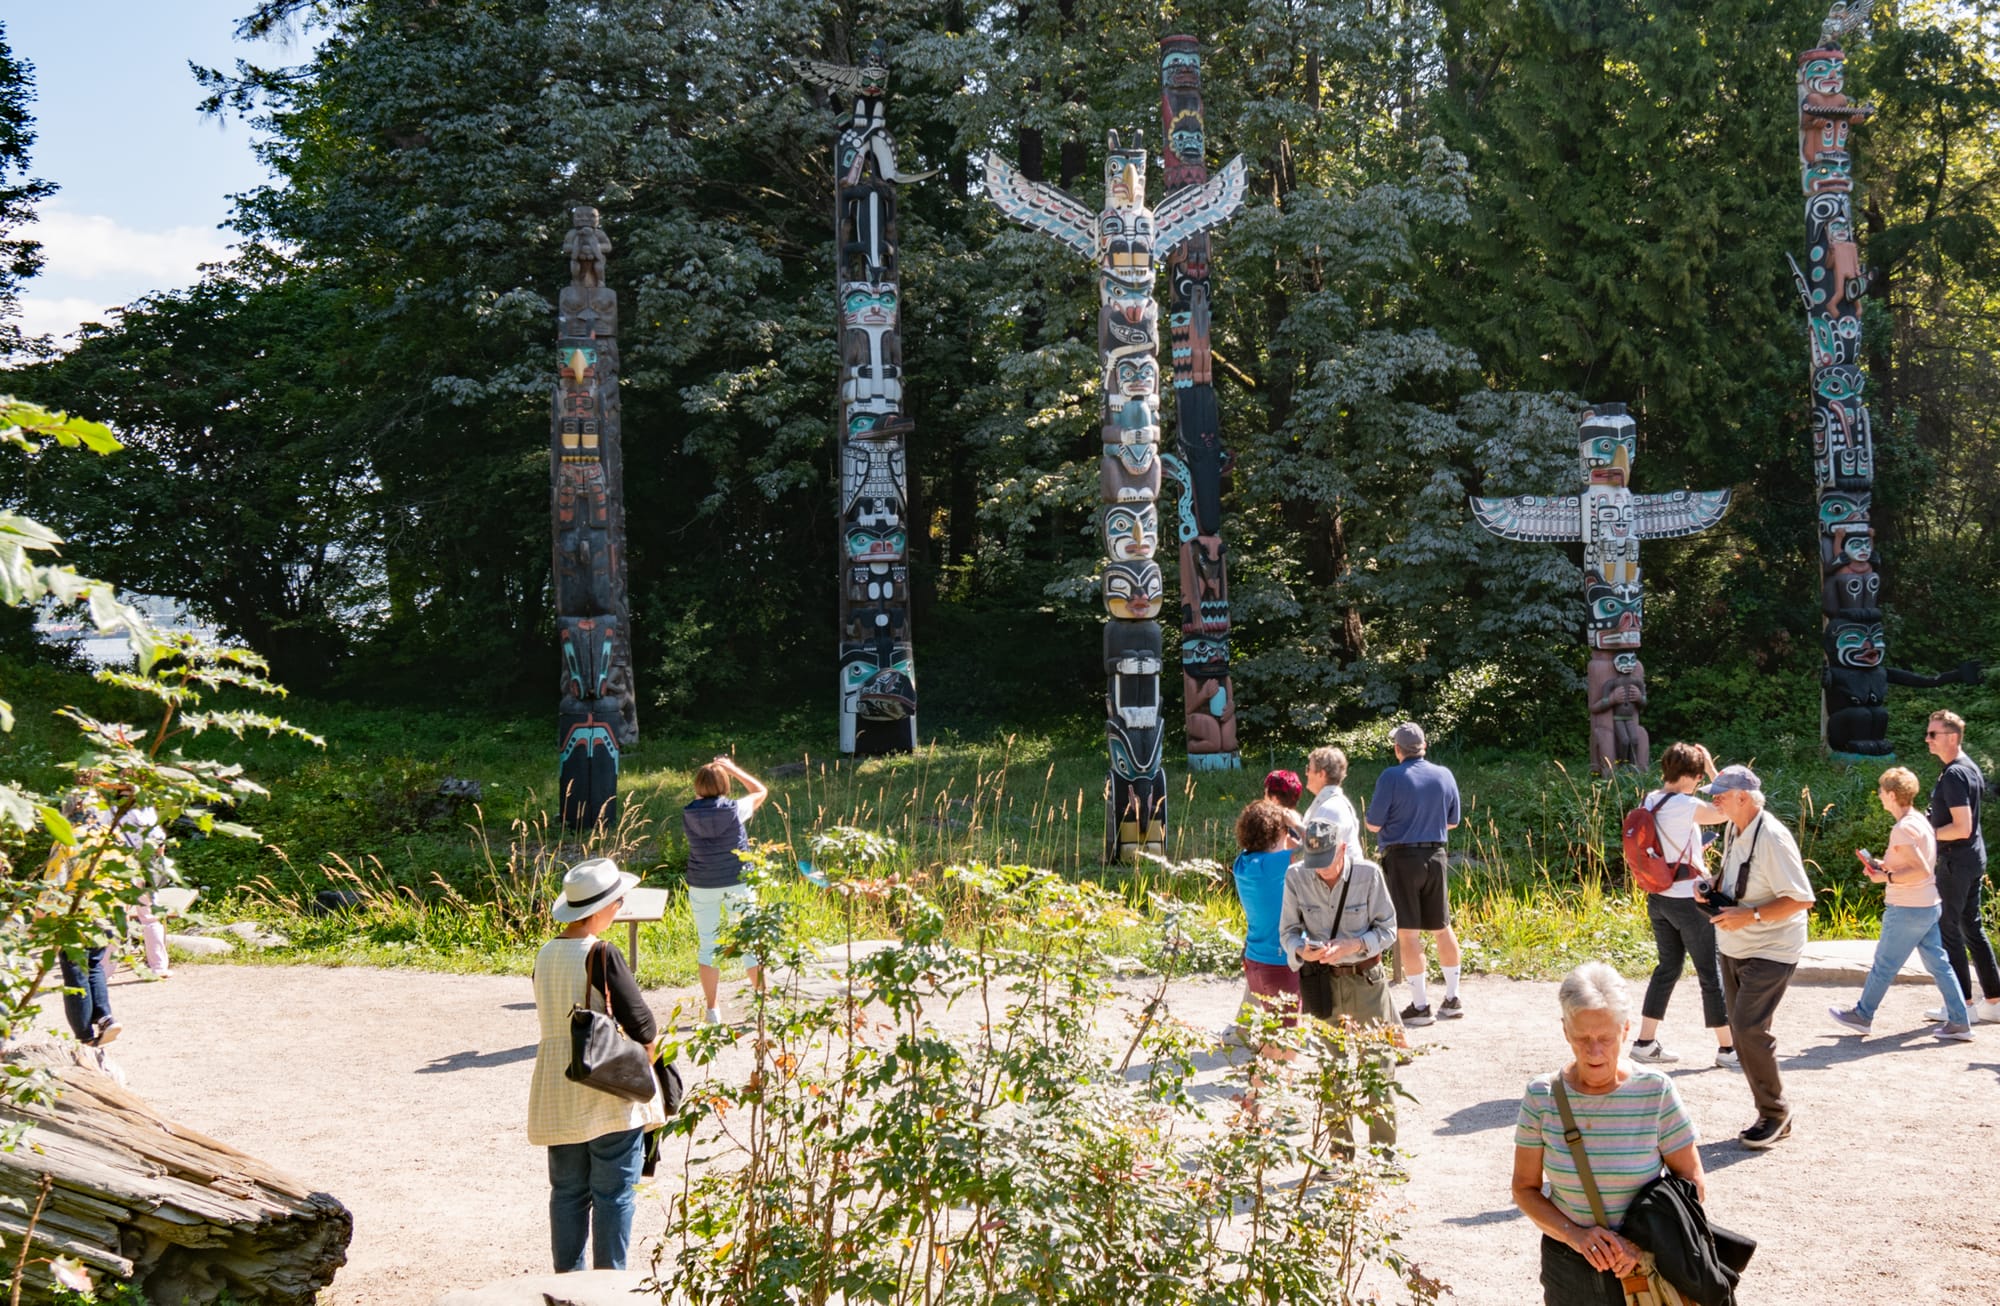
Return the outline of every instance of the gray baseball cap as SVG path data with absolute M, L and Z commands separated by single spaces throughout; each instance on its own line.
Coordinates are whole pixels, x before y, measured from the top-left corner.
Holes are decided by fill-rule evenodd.
M 1306 825 L 1302 839 L 1301 865 L 1316 871 L 1334 866 L 1335 857 L 1344 843 L 1348 842 L 1350 833 L 1342 823 L 1317 820 Z
M 1407 721 L 1395 727 L 1390 736 L 1392 744 L 1406 753 L 1416 754 L 1424 752 L 1427 746 L 1426 735 L 1421 726 L 1414 722 Z
M 1743 765 L 1734 765 L 1721 769 L 1710 784 L 1703 787 L 1703 791 L 1717 795 L 1729 792 L 1762 792 L 1761 780 L 1751 769 Z

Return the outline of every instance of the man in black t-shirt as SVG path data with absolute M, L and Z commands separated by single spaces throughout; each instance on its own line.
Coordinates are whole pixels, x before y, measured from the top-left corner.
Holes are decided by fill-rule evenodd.
M 1975 1020 L 2000 1024 L 2000 965 L 1981 925 L 1981 900 L 1986 868 L 1986 853 L 1980 826 L 1981 802 L 1985 784 L 1980 768 L 1963 751 L 1964 720 L 1950 711 L 1939 711 L 1931 715 L 1926 731 L 1926 746 L 1945 765 L 1930 795 L 1927 816 L 1937 836 L 1936 884 L 1942 901 L 1940 928 L 1945 949 Z M 1974 1001 L 1969 970 L 1976 969 L 1985 1001 Z

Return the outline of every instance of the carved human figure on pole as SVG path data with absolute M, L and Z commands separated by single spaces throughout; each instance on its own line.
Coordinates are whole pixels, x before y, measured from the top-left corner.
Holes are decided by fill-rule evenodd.
M 1530 542 L 1583 542 L 1587 642 L 1592 650 L 1587 675 L 1587 699 L 1591 723 L 1591 764 L 1594 772 L 1607 775 L 1616 765 L 1629 764 L 1644 772 L 1650 765 L 1649 739 L 1638 715 L 1647 702 L 1644 668 L 1638 656 L 1643 634 L 1643 590 L 1638 548 L 1642 541 L 1682 537 L 1709 529 L 1724 517 L 1732 494 L 1728 490 L 1639 495 L 1628 486 L 1636 453 L 1636 425 L 1623 404 L 1605 403 L 1584 410 L 1579 420 L 1579 449 L 1584 485 L 1580 495 L 1471 498 L 1472 511 L 1483 528 L 1505 539 Z
M 1232 459 L 1221 441 L 1219 408 L 1212 378 L 1209 236 L 1204 231 L 1171 248 L 1166 254 L 1171 361 L 1176 413 L 1177 455 L 1162 458 L 1183 486 L 1177 532 L 1180 557 L 1182 660 L 1188 762 L 1191 770 L 1238 768 L 1237 709 L 1229 663 L 1231 631 L 1226 547 L 1222 533 L 1221 489 Z M 1168 194 L 1207 183 L 1206 138 L 1199 44 L 1193 36 L 1175 35 L 1162 38 L 1162 165 Z
M 1977 683 L 1983 676 L 1979 664 L 1970 662 L 1936 677 L 1889 665 L 1881 608 L 1882 580 L 1871 520 L 1874 450 L 1861 361 L 1862 319 L 1860 302 L 1869 281 L 1860 259 L 1853 218 L 1850 130 L 1872 116 L 1872 109 L 1847 98 L 1842 38 L 1859 29 L 1872 7 L 1872 0 L 1833 4 L 1822 28 L 1820 45 L 1799 55 L 1797 80 L 1799 157 L 1808 253 L 1805 269 L 1787 256 L 1807 316 L 1811 377 L 1811 430 L 1819 512 L 1823 670 L 1823 741 L 1833 757 L 1854 760 L 1892 757 L 1887 700 L 1888 686 L 1933 687 L 1947 683 Z
M 571 210 L 571 226 L 561 247 L 570 262 L 571 280 L 559 297 L 559 334 L 551 443 L 554 593 L 559 642 L 559 807 L 564 825 L 580 829 L 617 821 L 620 750 L 637 739 L 626 586 L 616 295 L 603 284 L 611 243 L 594 208 L 580 206 Z
M 988 197 L 1009 217 L 1069 248 L 1099 268 L 1102 434 L 1100 534 L 1107 546 L 1101 593 L 1109 618 L 1104 635 L 1108 763 L 1105 861 L 1130 861 L 1139 851 L 1165 852 L 1167 810 L 1159 715 L 1160 632 L 1156 619 L 1163 597 L 1163 582 L 1155 551 L 1160 470 L 1158 407 L 1160 364 L 1154 285 L 1157 259 L 1226 220 L 1242 203 L 1246 176 L 1240 157 L 1205 184 L 1175 190 L 1155 210 L 1146 204 L 1146 150 L 1111 133 L 1107 143 L 1104 204 L 1097 214 L 1055 187 L 1028 179 L 991 151 L 984 157 Z
M 836 295 L 841 367 L 836 424 L 839 440 L 841 548 L 839 666 L 839 747 L 844 754 L 905 752 L 915 747 L 917 699 L 910 634 L 907 449 L 914 423 L 904 414 L 896 221 L 898 183 L 919 181 L 934 174 L 902 171 L 886 120 L 889 67 L 886 43 L 876 40 L 859 69 L 809 60 L 804 66 L 809 79 L 851 99 L 851 114 L 835 145 L 835 211 Z

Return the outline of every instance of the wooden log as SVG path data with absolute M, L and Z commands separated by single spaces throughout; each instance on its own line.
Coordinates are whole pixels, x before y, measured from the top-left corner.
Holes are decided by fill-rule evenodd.
M 45 1258 L 69 1255 L 101 1276 L 131 1281 L 153 1300 L 207 1304 L 226 1294 L 241 1302 L 311 1303 L 345 1261 L 353 1217 L 338 1200 L 231 1147 L 167 1119 L 92 1065 L 74 1043 L 40 1042 L 8 1050 L 6 1061 L 45 1067 L 62 1083 L 53 1103 L 27 1108 L 0 1108 L 0 1122 L 25 1121 L 31 1126 L 19 1148 L 0 1154 L 0 1282 L 11 1275 L 39 1200 L 23 1302 L 47 1301 L 53 1292 Z

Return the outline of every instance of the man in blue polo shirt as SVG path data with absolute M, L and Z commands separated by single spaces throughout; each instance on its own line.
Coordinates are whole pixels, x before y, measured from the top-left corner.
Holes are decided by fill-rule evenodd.
M 1426 992 L 1426 964 L 1422 935 L 1434 935 L 1446 991 L 1435 1017 L 1453 1019 L 1465 1014 L 1459 997 L 1460 949 L 1448 917 L 1446 836 L 1460 822 L 1460 797 L 1452 772 L 1425 759 L 1426 735 L 1415 722 L 1404 722 L 1390 734 L 1398 762 L 1379 776 L 1367 814 L 1367 828 L 1379 836 L 1381 865 L 1395 911 L 1400 959 L 1412 989 L 1412 1003 L 1400 1013 L 1404 1025 L 1429 1025 L 1435 1020 Z

